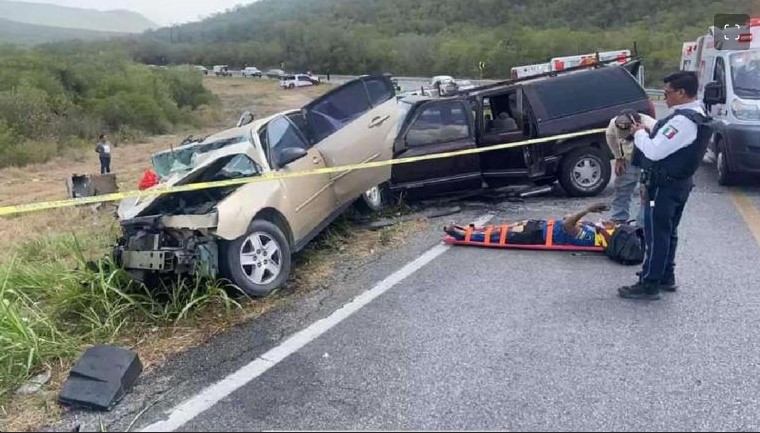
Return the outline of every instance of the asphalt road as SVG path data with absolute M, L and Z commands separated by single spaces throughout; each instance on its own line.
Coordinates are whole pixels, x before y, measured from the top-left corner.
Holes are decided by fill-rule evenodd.
M 559 193 L 529 198 L 523 203 L 468 201 L 460 214 L 437 219 L 429 230 L 418 234 L 402 249 L 365 264 L 348 260 L 326 288 L 176 358 L 144 378 L 120 406 L 103 418 L 108 430 L 123 430 L 140 414 L 134 428 L 166 428 L 169 418 L 180 431 L 248 431 L 290 429 L 329 430 L 389 429 L 420 430 L 724 430 L 760 430 L 760 339 L 755 331 L 760 328 L 760 266 L 760 182 L 731 189 L 718 186 L 713 166 L 702 166 L 682 223 L 676 269 L 680 290 L 655 302 L 623 300 L 617 296 L 616 287 L 634 282 L 637 268 L 619 265 L 600 255 L 440 246 L 441 226 L 451 220 L 464 224 L 490 214 L 492 223 L 529 218 L 560 217 L 593 201 L 610 201 L 612 190 L 592 199 L 569 199 Z M 213 389 L 235 391 L 204 395 L 178 412 L 177 407 L 262 356 L 269 361 L 263 373 L 246 370 Z M 377 284 L 432 249 L 438 255 L 391 284 Z M 100 428 L 93 414 L 73 413 L 59 429 L 83 422 L 83 431 Z M 286 340 L 298 331 L 320 328 L 294 350 Z M 360 308 L 347 307 L 359 294 L 381 293 Z M 353 313 L 333 322 L 335 311 Z M 281 362 L 272 349 L 286 351 Z

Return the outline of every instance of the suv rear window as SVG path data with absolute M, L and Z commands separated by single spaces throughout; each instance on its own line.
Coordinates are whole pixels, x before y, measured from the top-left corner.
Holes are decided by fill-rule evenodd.
M 547 112 L 548 118 L 557 118 L 579 113 L 642 100 L 648 98 L 636 81 L 625 76 L 626 72 L 622 70 L 609 70 L 599 69 L 592 72 L 573 73 L 563 76 L 545 79 L 532 85 L 535 89 Z

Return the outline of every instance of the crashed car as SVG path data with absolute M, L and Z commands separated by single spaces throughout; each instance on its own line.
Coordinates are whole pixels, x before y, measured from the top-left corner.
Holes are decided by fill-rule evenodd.
M 123 234 L 113 252 L 115 262 L 140 281 L 163 275 L 202 275 L 225 278 L 252 297 L 266 296 L 286 282 L 291 269 L 291 254 L 300 250 L 352 204 L 370 212 L 382 209 L 387 199 L 390 166 L 276 179 L 196 191 L 167 193 L 123 200 L 117 210 Z M 391 159 L 394 130 L 399 113 L 392 83 L 385 76 L 364 76 L 334 89 L 300 109 L 290 110 L 212 135 L 201 141 L 155 154 L 152 159 L 153 168 L 160 180 L 157 188 L 273 174 L 286 174 Z
M 399 106 L 403 113 L 395 142 L 394 158 L 421 157 L 450 152 L 465 151 L 502 144 L 519 142 L 606 127 L 611 119 L 627 109 L 655 116 L 655 107 L 633 73 L 639 64 L 631 64 L 626 67 L 615 66 L 496 84 L 471 90 L 452 97 L 406 96 L 399 98 Z M 403 193 L 409 198 L 425 198 L 528 183 L 543 186 L 558 181 L 564 191 L 571 197 L 588 197 L 600 194 L 610 182 L 612 154 L 606 144 L 604 131 L 593 134 L 456 157 L 430 159 L 394 165 L 390 186 L 392 193 Z

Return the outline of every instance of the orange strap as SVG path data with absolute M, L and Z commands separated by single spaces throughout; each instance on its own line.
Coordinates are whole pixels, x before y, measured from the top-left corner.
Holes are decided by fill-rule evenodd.
M 491 244 L 490 240 L 490 236 L 494 228 L 492 225 L 488 225 L 486 229 L 484 235 L 484 241 L 486 245 L 490 245 Z
M 553 220 L 548 220 L 547 223 L 546 245 L 547 246 L 552 246 L 553 244 L 553 230 L 555 225 L 555 221 Z
M 502 225 L 501 228 L 501 234 L 499 244 L 504 246 L 507 242 L 508 225 Z
M 464 242 L 470 242 L 473 230 L 473 228 L 472 226 L 468 226 L 466 229 Z

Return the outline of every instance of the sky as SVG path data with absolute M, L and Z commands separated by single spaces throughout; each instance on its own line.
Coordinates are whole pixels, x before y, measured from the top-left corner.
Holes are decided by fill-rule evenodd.
M 254 2 L 256 0 L 16 0 L 25 2 L 54 4 L 65 6 L 101 10 L 125 9 L 140 13 L 150 20 L 164 26 L 200 20 L 216 12 L 222 12 L 239 4 L 246 5 Z

